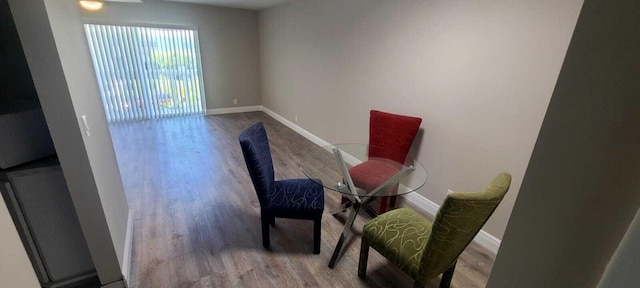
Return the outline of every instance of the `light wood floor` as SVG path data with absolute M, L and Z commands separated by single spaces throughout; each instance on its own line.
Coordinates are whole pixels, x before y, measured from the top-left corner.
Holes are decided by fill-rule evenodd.
M 340 287 L 411 287 L 412 281 L 373 250 L 370 254 L 367 278 L 363 281 L 356 276 L 360 242 L 359 233 L 368 216 L 358 217 L 354 229 L 356 237 L 347 243 L 348 249 L 334 269 L 326 267 L 342 227 L 342 222 L 327 212 L 339 204 L 339 194 L 327 190 L 325 214 L 323 218 L 321 255 L 312 254 L 312 221 L 276 219 L 276 227 L 271 228 L 271 252 L 262 248 L 259 214 L 259 204 L 249 177 L 237 139 L 241 130 L 257 121 L 264 121 L 269 136 L 277 179 L 304 177 L 299 167 L 300 157 L 317 146 L 262 112 L 254 112 L 214 116 L 199 116 L 116 124 L 110 127 L 129 205 L 134 216 L 134 238 L 130 287 Z M 460 257 L 451 287 L 484 287 L 495 256 L 473 243 Z M 427 287 L 437 287 L 440 279 L 434 279 Z

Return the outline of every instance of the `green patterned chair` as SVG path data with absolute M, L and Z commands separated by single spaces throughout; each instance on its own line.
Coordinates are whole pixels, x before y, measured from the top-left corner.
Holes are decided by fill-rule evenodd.
M 488 184 L 482 191 L 467 193 L 453 193 L 448 195 L 438 212 L 433 223 L 427 220 L 413 210 L 406 208 L 396 209 L 378 216 L 364 225 L 358 272 L 359 277 L 364 278 L 366 274 L 369 246 L 373 248 L 388 259 L 415 280 L 414 287 L 424 287 L 428 281 L 443 273 L 439 287 L 449 287 L 458 257 L 479 231 L 501 201 L 509 188 L 511 180 L 511 175 L 507 173 L 501 173 Z

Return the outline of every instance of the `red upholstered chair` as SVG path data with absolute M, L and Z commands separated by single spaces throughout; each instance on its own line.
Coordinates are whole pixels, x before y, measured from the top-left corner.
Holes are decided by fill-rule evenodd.
M 368 160 L 349 169 L 354 185 L 367 191 L 370 191 L 377 187 L 390 177 L 400 170 L 406 158 L 410 148 L 415 138 L 422 121 L 421 118 L 388 113 L 375 110 L 370 110 L 370 130 Z M 388 210 L 388 205 L 389 197 L 382 197 L 379 212 L 381 214 Z M 383 195 L 387 193 L 393 194 L 397 188 L 397 185 L 382 193 Z M 391 197 L 391 206 L 395 206 L 395 196 Z

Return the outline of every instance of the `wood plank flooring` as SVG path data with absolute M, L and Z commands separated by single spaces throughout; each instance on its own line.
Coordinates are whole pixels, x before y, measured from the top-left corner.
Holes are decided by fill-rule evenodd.
M 128 201 L 134 217 L 134 233 L 131 277 L 129 286 L 137 288 L 158 287 L 412 287 L 412 280 L 372 249 L 370 254 L 367 278 L 363 280 L 356 277 L 360 242 L 359 233 L 368 216 L 360 215 L 354 226 L 355 236 L 348 243 L 347 251 L 333 270 L 327 267 L 333 249 L 343 225 L 341 221 L 327 212 L 340 203 L 339 194 L 327 190 L 325 213 L 323 217 L 321 255 L 312 255 L 313 221 L 276 219 L 276 227 L 271 227 L 271 251 L 262 248 L 258 201 L 244 162 L 237 138 L 241 130 L 258 121 L 264 121 L 270 141 L 276 175 L 276 179 L 304 177 L 299 167 L 299 161 L 304 154 L 318 146 L 261 112 L 252 112 L 214 116 L 197 116 L 116 124 L 110 127 Z M 460 257 L 451 287 L 484 287 L 494 260 L 494 255 L 473 243 Z M 438 287 L 439 278 L 430 282 L 428 287 Z

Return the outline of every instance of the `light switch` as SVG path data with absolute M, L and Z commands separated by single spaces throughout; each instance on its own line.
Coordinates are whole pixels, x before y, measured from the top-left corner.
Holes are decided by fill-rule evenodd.
M 87 136 L 90 136 L 90 128 L 87 121 L 87 117 L 86 115 L 82 115 L 82 124 L 83 122 L 85 132 Z

